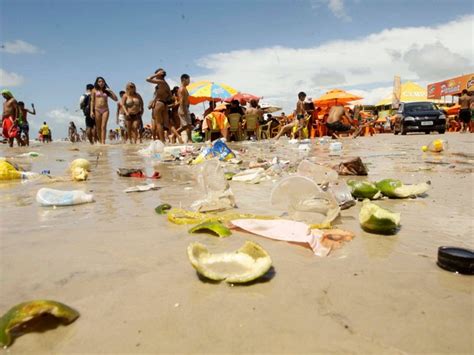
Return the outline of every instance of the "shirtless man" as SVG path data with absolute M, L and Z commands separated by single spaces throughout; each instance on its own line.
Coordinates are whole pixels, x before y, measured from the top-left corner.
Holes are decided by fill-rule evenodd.
M 165 80 L 166 72 L 161 68 L 156 70 L 154 74 L 147 78 L 146 81 L 153 84 L 156 84 L 154 98 L 150 106 L 152 110 L 152 132 L 154 141 L 158 138 L 165 144 L 164 130 L 164 126 L 168 125 L 169 118 L 168 115 L 168 104 L 172 104 L 172 97 L 171 90 L 168 84 Z
M 13 147 L 14 138 L 17 138 L 18 145 L 20 145 L 18 135 L 18 131 L 15 127 L 16 123 L 15 122 L 18 115 L 18 105 L 16 100 L 10 91 L 5 89 L 0 92 L 5 100 L 3 105 L 2 122 L 3 136 L 8 139 L 9 146 Z
M 180 128 L 177 130 L 180 135 L 182 131 L 186 130 L 188 138 L 188 142 L 191 142 L 191 130 L 192 126 L 191 117 L 189 110 L 189 95 L 187 87 L 190 83 L 190 76 L 187 74 L 183 74 L 181 77 L 181 86 L 178 91 L 178 95 L 179 103 L 178 113 L 180 121 Z
M 20 101 L 19 103 L 18 101 L 18 124 L 20 132 L 19 131 L 20 136 L 24 133 L 25 138 L 22 142 L 27 146 L 29 146 L 29 125 L 27 117 L 28 113 L 33 114 L 31 115 L 36 115 L 36 111 L 33 103 L 31 104 L 32 108 L 32 111 L 25 107 L 25 106 L 24 102 Z
M 293 121 L 286 125 L 281 128 L 280 131 L 275 138 L 277 140 L 284 134 L 287 132 L 292 130 L 294 126 L 298 124 L 298 120 L 305 117 L 306 112 L 305 107 L 305 103 L 306 93 L 302 92 L 301 91 L 298 95 L 298 100 L 296 106 L 296 118 L 293 119 Z
M 467 90 L 465 88 L 462 92 L 462 94 L 459 98 L 459 103 L 460 107 L 459 118 L 461 122 L 462 125 L 461 132 L 467 132 L 471 118 L 470 106 L 473 101 L 473 98 L 469 95 Z
M 351 122 L 351 118 L 344 108 L 342 104 L 336 104 L 336 106 L 331 107 L 328 117 L 327 122 L 327 127 L 335 133 L 333 134 L 337 134 L 337 132 L 347 132 L 351 131 L 352 127 Z M 344 122 L 345 119 L 348 122 Z

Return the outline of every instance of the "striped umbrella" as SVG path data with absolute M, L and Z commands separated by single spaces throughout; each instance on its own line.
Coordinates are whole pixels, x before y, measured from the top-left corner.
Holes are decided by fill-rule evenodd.
M 237 90 L 225 84 L 219 84 L 214 82 L 206 81 L 201 81 L 192 84 L 187 87 L 190 96 L 189 99 L 190 104 L 197 104 L 206 101 L 221 101 L 226 99 L 237 93 Z

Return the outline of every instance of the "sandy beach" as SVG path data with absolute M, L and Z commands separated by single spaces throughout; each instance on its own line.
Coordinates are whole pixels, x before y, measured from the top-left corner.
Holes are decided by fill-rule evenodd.
M 343 151 L 341 158 L 329 156 L 328 145 L 312 144 L 309 152 L 301 151 L 286 141 L 228 144 L 233 149 L 248 148 L 243 161 L 277 156 L 295 162 L 308 157 L 317 162 L 337 162 L 347 157 L 360 156 L 369 168 L 369 179 L 398 178 L 409 184 L 431 180 L 433 186 L 425 198 L 405 200 L 380 200 L 379 205 L 401 213 L 401 230 L 394 236 L 371 235 L 361 230 L 358 220 L 361 203 L 342 212 L 334 225 L 356 233 L 355 239 L 325 258 L 315 256 L 309 249 L 236 231 L 230 238 L 218 239 L 204 234 L 189 235 L 186 226 L 173 225 L 153 210 L 161 202 L 187 208 L 199 195 L 192 166 L 157 163 L 138 154 L 140 146 L 124 145 L 91 146 L 86 144 L 55 143 L 24 148 L 0 147 L 0 156 L 10 158 L 26 170 L 39 172 L 46 169 L 54 176 L 65 176 L 68 163 L 78 157 L 92 161 L 92 171 L 87 182 L 52 182 L 45 179 L 29 182 L 1 182 L 0 187 L 0 314 L 19 302 L 35 299 L 54 299 L 74 307 L 82 315 L 73 324 L 45 332 L 29 333 L 18 338 L 7 353 L 63 354 L 68 353 L 347 353 L 397 354 L 402 353 L 443 353 L 470 354 L 474 353 L 474 278 L 443 271 L 436 264 L 438 246 L 446 245 L 473 248 L 474 134 L 463 134 L 394 136 L 380 133 L 373 137 L 342 139 Z M 273 259 L 273 270 L 260 281 L 247 286 L 208 283 L 199 279 L 187 258 L 186 247 L 191 241 L 201 241 L 213 251 L 229 251 L 239 248 L 247 239 L 264 246 Z M 278 178 L 254 185 L 231 181 L 239 212 L 272 214 L 269 198 L 271 190 Z M 56 208 L 40 207 L 35 200 L 37 190 L 44 186 L 59 189 L 80 189 L 94 194 L 96 202 L 79 206 Z M 126 195 L 122 190 L 141 182 L 134 179 L 120 178 L 115 172 L 118 167 L 143 167 L 150 173 L 155 167 L 163 176 L 156 182 L 163 189 Z M 448 139 L 449 149 L 441 154 L 423 153 L 419 148 L 436 138 Z M 43 155 L 36 158 L 15 156 L 35 150 Z

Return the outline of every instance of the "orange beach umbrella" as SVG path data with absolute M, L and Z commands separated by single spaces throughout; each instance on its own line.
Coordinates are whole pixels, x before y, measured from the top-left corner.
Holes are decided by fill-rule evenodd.
M 345 104 L 349 102 L 362 99 L 362 97 L 352 94 L 343 90 L 338 89 L 334 89 L 327 92 L 323 95 L 313 101 L 315 105 L 320 106 L 333 106 L 339 104 Z

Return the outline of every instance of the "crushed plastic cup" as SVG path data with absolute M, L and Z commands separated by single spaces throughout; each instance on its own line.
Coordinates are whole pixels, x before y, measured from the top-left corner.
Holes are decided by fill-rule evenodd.
M 161 155 L 164 151 L 165 146 L 164 145 L 160 140 L 156 140 L 156 141 L 151 142 L 149 146 L 146 148 L 139 150 L 138 153 L 142 155 L 147 157 L 151 157 L 159 159 L 161 158 Z
M 215 160 L 208 160 L 196 167 L 198 185 L 201 189 L 205 198 L 195 201 L 191 206 L 193 210 L 200 212 L 220 211 L 236 207 L 234 195 L 225 176 L 224 171 L 219 161 Z
M 338 203 L 332 194 L 328 192 L 324 192 L 314 181 L 306 177 L 300 176 L 291 176 L 281 180 L 276 184 L 271 193 L 270 202 L 274 208 L 288 212 L 290 218 L 312 224 L 320 224 L 332 222 L 340 214 L 340 208 Z
M 334 170 L 330 168 L 317 164 L 315 164 L 307 160 L 302 160 L 298 166 L 297 171 L 298 175 L 303 176 L 309 178 L 318 184 L 325 184 L 325 183 L 337 181 L 338 177 L 338 173 Z

